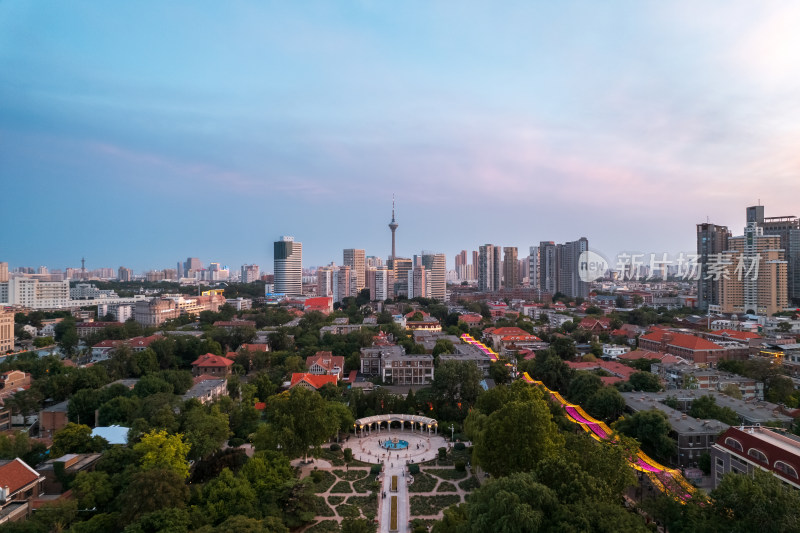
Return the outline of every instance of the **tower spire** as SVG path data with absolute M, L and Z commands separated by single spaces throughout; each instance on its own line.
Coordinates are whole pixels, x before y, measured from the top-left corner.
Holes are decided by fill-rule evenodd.
M 399 226 L 395 219 L 395 199 L 393 193 L 392 210 L 392 218 L 390 224 L 389 222 L 389 227 L 391 231 L 392 235 L 392 252 L 390 258 L 392 260 L 394 260 L 396 256 L 395 238 L 395 234 L 396 230 Z

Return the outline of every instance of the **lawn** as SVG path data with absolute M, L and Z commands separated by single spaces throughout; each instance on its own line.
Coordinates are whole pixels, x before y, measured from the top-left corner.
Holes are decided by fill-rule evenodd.
M 337 496 L 329 495 L 327 499 L 330 506 L 336 506 L 342 503 L 346 500 L 346 496 Z
M 353 487 L 357 493 L 377 492 L 379 488 L 379 484 L 372 475 L 368 475 L 368 476 L 364 478 L 357 481 L 353 482 Z
M 421 473 L 414 476 L 414 482 L 408 486 L 408 492 L 428 492 L 433 491 L 437 483 L 437 479 L 425 473 Z
M 434 496 L 412 496 L 410 500 L 411 516 L 429 516 L 436 515 L 442 510 L 447 507 L 460 503 L 460 498 L 456 495 L 438 495 Z
M 371 520 L 377 516 L 378 504 L 378 498 L 376 494 L 375 496 L 350 496 L 347 501 L 347 503 L 361 509 L 362 514 L 368 519 Z
M 467 491 L 471 491 L 476 489 L 480 487 L 480 483 L 477 478 L 477 477 L 473 475 L 467 479 L 459 482 L 458 485 L 461 489 Z
M 315 516 L 322 517 L 332 517 L 336 515 L 333 510 L 328 504 L 323 497 L 315 496 Z
M 330 493 L 345 494 L 353 493 L 353 489 L 350 482 L 346 481 L 339 481 L 332 488 Z
M 436 491 L 437 493 L 442 492 L 457 492 L 457 488 L 453 483 L 445 481 L 443 481 L 438 486 Z
M 355 470 L 333 470 L 332 472 L 341 479 L 349 481 L 354 481 L 365 478 L 369 474 L 368 470 Z
M 315 493 L 325 493 L 336 481 L 336 477 L 328 471 L 316 470 L 318 471 L 313 471 L 309 477 L 312 481 L 313 489 Z M 315 479 L 319 479 L 319 481 L 314 482 Z
M 461 472 L 452 468 L 425 468 L 424 471 L 425 473 L 430 474 L 443 479 L 456 480 L 462 479 L 467 477 L 467 472 Z

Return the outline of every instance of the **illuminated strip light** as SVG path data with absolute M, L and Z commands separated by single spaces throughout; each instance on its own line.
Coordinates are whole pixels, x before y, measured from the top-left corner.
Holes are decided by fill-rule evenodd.
M 551 390 L 541 382 L 533 379 L 528 372 L 524 372 L 522 376 L 523 381 L 543 387 L 551 397 L 565 407 L 566 417 L 571 421 L 581 426 L 591 437 L 600 442 L 607 442 L 612 432 L 610 428 L 603 422 L 595 419 L 589 415 L 578 405 L 569 403 L 557 392 Z M 629 459 L 629 465 L 633 468 L 646 474 L 661 492 L 676 492 L 668 489 L 657 474 L 662 474 L 678 484 L 686 492 L 675 496 L 677 501 L 684 503 L 696 492 L 696 488 L 685 480 L 678 470 L 665 467 L 639 450 L 636 461 Z M 601 438 L 599 432 L 604 433 L 606 438 Z M 575 412 L 570 414 L 570 409 Z M 579 416 L 574 417 L 575 413 Z

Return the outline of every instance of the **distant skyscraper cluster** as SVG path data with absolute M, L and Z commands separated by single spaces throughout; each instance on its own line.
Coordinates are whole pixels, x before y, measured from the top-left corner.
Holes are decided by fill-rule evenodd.
M 733 237 L 727 227 L 708 223 L 697 224 L 698 307 L 712 311 L 734 314 L 748 314 L 771 315 L 786 308 L 791 300 L 800 300 L 800 220 L 795 216 L 765 217 L 764 206 L 759 205 L 746 208 L 746 224 L 743 235 Z

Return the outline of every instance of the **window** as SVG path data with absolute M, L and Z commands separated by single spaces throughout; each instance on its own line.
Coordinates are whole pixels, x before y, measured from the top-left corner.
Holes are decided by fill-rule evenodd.
M 798 479 L 798 474 L 796 469 L 790 465 L 782 461 L 775 461 L 775 469 L 793 478 Z
M 728 436 L 725 440 L 725 445 L 726 445 L 730 447 L 739 451 L 743 451 L 743 447 L 739 441 L 733 438 L 729 437 Z
M 748 449 L 748 455 L 763 463 L 769 463 L 767 456 L 761 451 L 754 448 Z
M 722 458 L 718 457 L 716 459 L 716 464 L 719 466 L 724 466 L 724 462 Z

